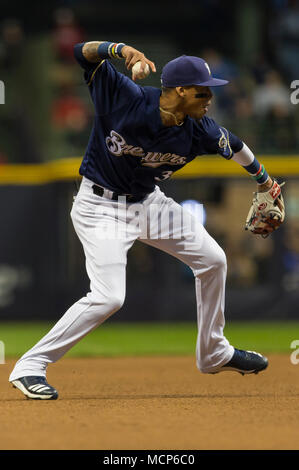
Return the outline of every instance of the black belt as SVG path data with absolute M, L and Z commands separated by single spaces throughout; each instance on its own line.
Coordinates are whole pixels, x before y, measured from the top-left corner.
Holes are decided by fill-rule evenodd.
M 110 191 L 110 195 L 106 197 L 112 200 L 116 201 L 121 197 L 125 197 L 128 202 L 138 202 L 142 200 L 146 195 L 147 194 L 142 194 L 136 195 L 119 193 Z M 97 185 L 93 185 L 92 187 L 94 194 L 99 195 L 97 196 L 103 197 L 104 195 L 105 188 L 102 187 Z

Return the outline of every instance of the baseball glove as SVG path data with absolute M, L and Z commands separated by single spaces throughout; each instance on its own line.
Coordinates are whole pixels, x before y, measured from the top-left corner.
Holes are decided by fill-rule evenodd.
M 260 235 L 265 238 L 278 228 L 283 222 L 285 218 L 285 209 L 284 202 L 281 191 L 281 187 L 286 183 L 279 185 L 275 179 L 272 186 L 268 191 L 262 192 L 255 192 L 254 194 L 253 201 L 246 220 L 245 226 L 245 230 L 249 230 L 254 234 Z

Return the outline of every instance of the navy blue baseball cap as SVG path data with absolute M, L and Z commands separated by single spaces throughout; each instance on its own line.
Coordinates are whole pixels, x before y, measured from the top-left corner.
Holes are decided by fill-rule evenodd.
M 216 78 L 213 78 L 208 64 L 201 58 L 193 56 L 183 55 L 169 62 L 162 68 L 161 81 L 163 87 L 191 86 L 189 85 L 207 86 L 211 87 L 225 85 L 229 81 Z

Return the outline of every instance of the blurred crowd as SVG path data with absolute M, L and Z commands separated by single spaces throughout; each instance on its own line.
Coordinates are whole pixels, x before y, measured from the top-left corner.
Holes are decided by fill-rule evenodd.
M 226 86 L 213 89 L 214 97 L 214 105 L 211 109 L 211 116 L 228 128 L 246 142 L 253 151 L 260 153 L 297 153 L 299 148 L 299 137 L 296 129 L 299 118 L 299 110 L 290 100 L 291 92 L 290 83 L 284 79 L 281 69 L 273 66 L 262 54 L 256 58 L 255 62 L 249 65 L 245 70 L 232 63 L 222 56 L 215 50 L 208 49 L 202 52 L 202 56 L 207 60 L 214 75 L 218 77 L 222 77 L 229 80 L 230 84 Z
M 93 110 L 86 90 L 82 85 L 82 74 L 73 57 L 73 44 L 91 39 L 80 25 L 71 9 L 67 8 L 56 9 L 52 19 L 52 28 L 45 38 L 27 38 L 21 22 L 15 19 L 8 19 L 2 23 L 0 34 L 0 69 L 3 73 L 2 79 L 6 85 L 6 105 L 2 106 L 0 118 L 1 124 L 0 161 L 31 162 L 71 156 L 80 156 L 84 151 L 91 127 Z M 291 103 L 290 96 L 292 91 L 290 87 L 292 80 L 299 79 L 299 63 L 297 59 L 299 48 L 299 1 L 272 0 L 273 18 L 269 28 L 269 38 L 273 46 L 273 53 L 267 55 L 263 50 L 245 67 L 211 47 L 197 51 L 209 64 L 213 75 L 230 80 L 229 86 L 213 88 L 214 100 L 208 114 L 241 138 L 257 153 L 299 153 L 299 138 L 296 130 L 299 119 L 299 107 Z M 16 134 L 18 139 L 12 139 Z
M 75 19 L 74 13 L 68 8 L 61 8 L 54 12 L 52 30 L 43 36 L 31 37 L 26 36 L 22 22 L 16 19 L 7 19 L 2 23 L 0 33 L 0 62 L 1 78 L 5 84 L 5 105 L 0 110 L 0 162 L 27 162 L 31 163 L 65 157 L 80 156 L 84 150 L 90 130 L 92 109 L 87 95 L 83 93 L 82 76 L 73 56 L 73 48 L 74 44 L 85 41 L 85 33 Z

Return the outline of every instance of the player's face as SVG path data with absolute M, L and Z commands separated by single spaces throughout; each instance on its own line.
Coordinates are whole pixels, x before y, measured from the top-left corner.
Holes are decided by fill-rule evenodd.
M 186 113 L 192 118 L 197 119 L 201 119 L 206 113 L 211 102 L 213 95 L 209 87 L 203 86 L 194 86 L 185 88 L 184 105 L 184 109 Z

